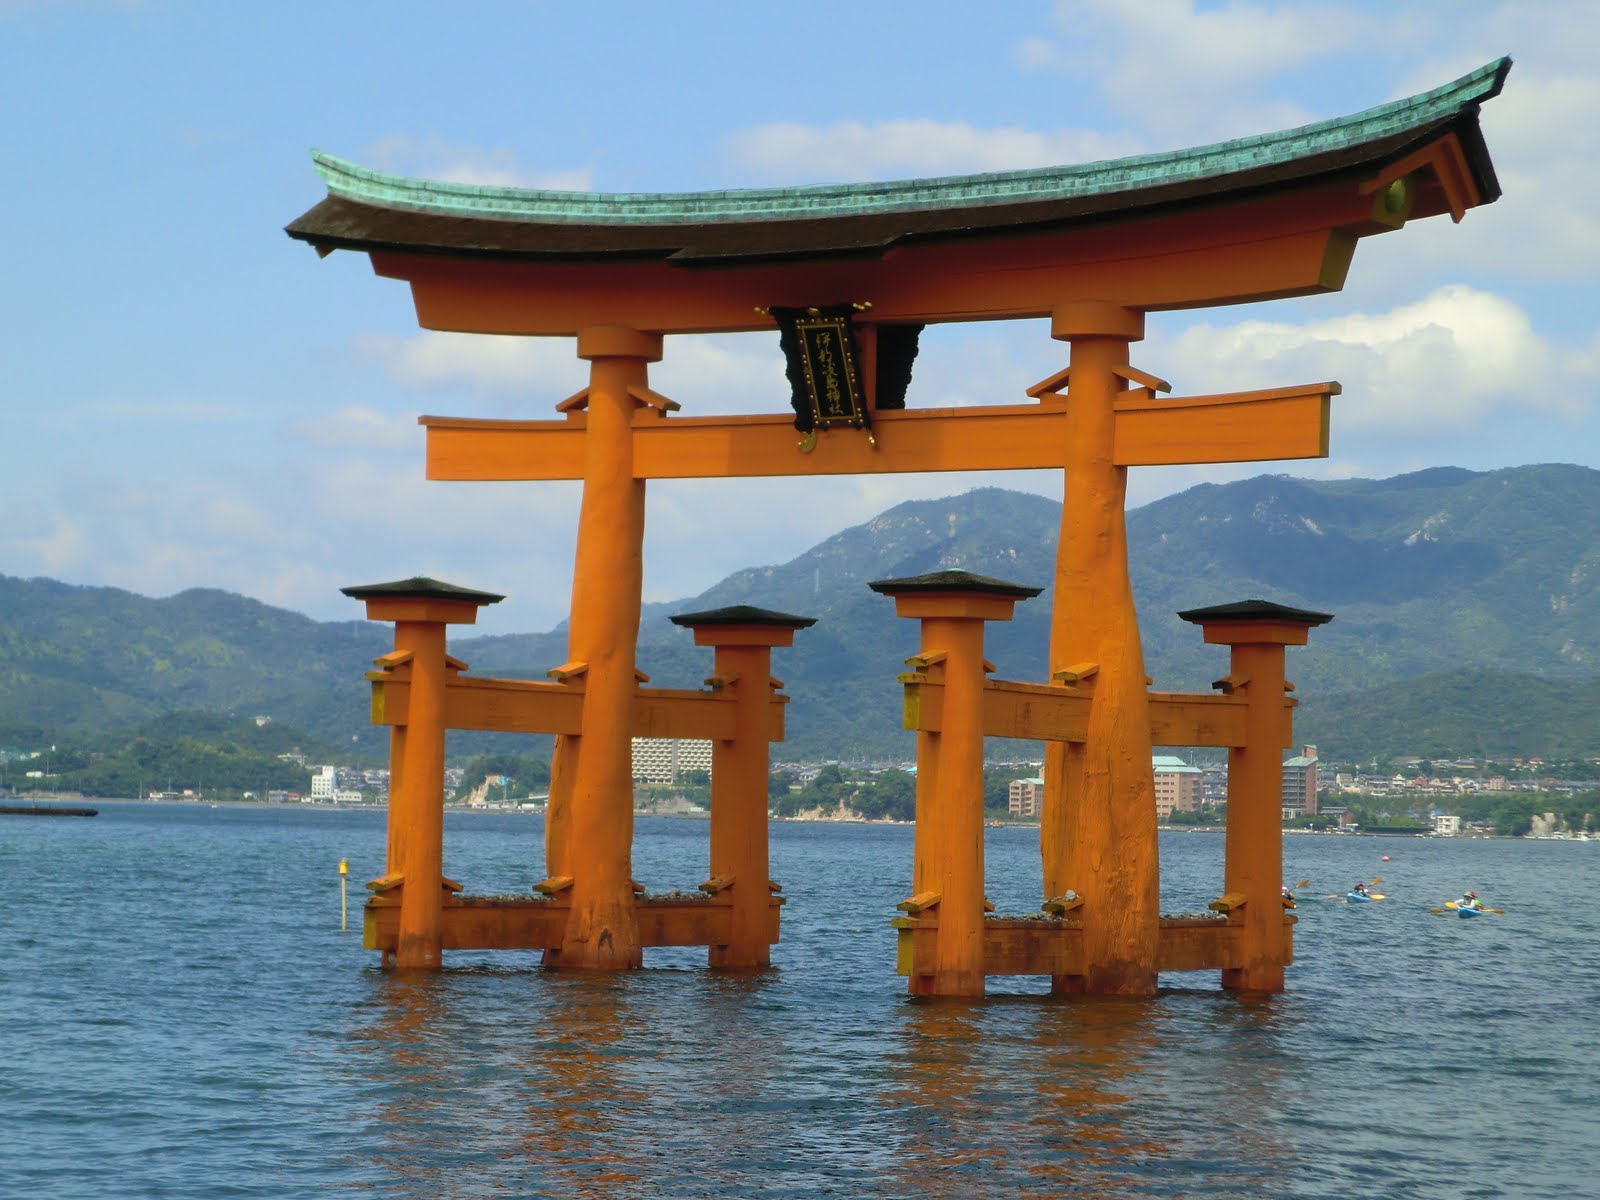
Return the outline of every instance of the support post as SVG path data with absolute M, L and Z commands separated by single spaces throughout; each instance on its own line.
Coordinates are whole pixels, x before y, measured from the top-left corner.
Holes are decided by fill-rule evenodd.
M 938 897 L 927 905 L 937 916 L 937 941 L 932 972 L 911 970 L 907 990 L 918 995 L 982 997 L 985 989 L 984 956 L 983 699 L 987 666 L 984 656 L 984 621 L 1011 619 L 1016 601 L 1037 595 L 1041 589 L 1016 585 L 955 569 L 923 576 L 871 582 L 873 591 L 894 597 L 897 616 L 921 620 L 921 652 L 912 663 L 941 666 L 944 683 L 942 731 L 920 748 L 914 875 L 921 897 Z M 920 777 L 924 756 L 935 761 L 931 781 Z
M 1222 970 L 1222 987 L 1241 992 L 1271 993 L 1283 991 L 1289 956 L 1289 935 L 1282 902 L 1282 751 L 1292 744 L 1292 699 L 1288 697 L 1284 666 L 1286 645 L 1306 645 L 1310 628 L 1330 621 L 1332 615 L 1290 608 L 1259 600 L 1180 612 L 1181 619 L 1201 625 L 1206 643 L 1230 645 L 1230 674 L 1217 685 L 1246 699 L 1246 744 L 1230 748 L 1223 893 L 1243 899 L 1233 905 L 1228 918 L 1240 926 L 1240 966 Z
M 383 963 L 403 970 L 439 968 L 442 961 L 441 910 L 446 881 L 443 874 L 443 794 L 445 731 L 445 693 L 448 676 L 445 625 L 475 623 L 478 608 L 504 599 L 499 595 L 474 591 L 422 577 L 402 581 L 341 589 L 346 596 L 365 601 L 367 619 L 395 622 L 394 653 L 378 662 L 409 676 L 409 701 L 403 724 L 405 735 L 391 739 L 391 750 L 386 873 L 379 884 L 400 890 L 399 933 L 393 960 Z
M 636 649 L 641 603 L 645 484 L 633 474 L 633 413 L 638 404 L 629 390 L 647 386 L 647 364 L 661 358 L 661 336 L 603 325 L 579 331 L 577 353 L 591 364 L 586 417 L 584 481 L 577 540 L 569 632 L 569 660 L 585 665 L 582 735 L 560 739 L 552 769 L 552 788 L 547 816 L 547 869 L 573 878 L 571 912 L 561 950 L 545 959 L 553 966 L 615 970 L 639 967 L 642 955 L 632 893 L 631 847 L 633 824 L 630 715 L 636 688 Z
M 773 899 L 770 883 L 768 780 L 770 772 L 770 713 L 779 684 L 771 675 L 771 648 L 792 645 L 795 631 L 813 625 L 816 619 L 745 606 L 672 616 L 673 623 L 692 629 L 696 644 L 715 647 L 712 686 L 732 690 L 735 699 L 734 736 L 713 741 L 709 862 L 710 880 L 720 882 L 732 905 L 727 943 L 710 945 L 707 958 L 712 967 L 755 968 L 770 966 Z
M 1053 313 L 1052 337 L 1070 342 L 1066 423 L 1064 502 L 1055 579 L 1049 662 L 1052 673 L 1083 662 L 1098 665 L 1086 741 L 1046 744 L 1041 842 L 1046 897 L 1074 891 L 1082 897 L 1083 974 L 1052 977 L 1053 992 L 1139 996 L 1155 993 L 1159 944 L 1159 868 L 1145 666 L 1129 576 L 1124 512 L 1127 468 L 1116 463 L 1114 405 L 1127 388 L 1129 343 L 1143 337 L 1143 313 L 1110 304 L 1073 302 Z

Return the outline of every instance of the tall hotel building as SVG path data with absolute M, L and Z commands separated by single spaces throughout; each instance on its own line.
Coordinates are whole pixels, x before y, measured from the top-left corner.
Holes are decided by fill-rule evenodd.
M 702 772 L 709 776 L 712 769 L 712 744 L 710 740 L 642 738 L 632 738 L 632 777 L 635 782 L 662 784 L 676 784 L 685 773 Z

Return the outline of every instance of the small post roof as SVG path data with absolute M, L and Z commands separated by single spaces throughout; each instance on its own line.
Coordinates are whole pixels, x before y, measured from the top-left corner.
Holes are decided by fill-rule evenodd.
M 1333 620 L 1332 614 L 1294 608 L 1261 599 L 1250 599 L 1242 601 L 1202 608 L 1181 611 L 1176 614 L 1185 621 L 1199 624 L 1232 621 L 1253 621 L 1270 620 L 1304 624 L 1308 626 L 1318 626 Z
M 816 618 L 795 615 L 748 605 L 736 605 L 711 610 L 673 615 L 668 618 L 675 624 L 689 628 L 738 625 L 774 626 L 796 629 L 808 628 L 816 623 Z
M 408 598 L 468 602 L 482 606 L 500 602 L 504 596 L 453 585 L 424 576 L 416 576 L 405 580 L 340 588 L 343 595 L 360 600 Z
M 969 572 L 963 569 L 953 568 L 923 575 L 870 582 L 867 586 L 875 592 L 885 595 L 962 592 L 1026 599 L 1037 596 L 1043 589 L 1039 587 L 1017 584 Z

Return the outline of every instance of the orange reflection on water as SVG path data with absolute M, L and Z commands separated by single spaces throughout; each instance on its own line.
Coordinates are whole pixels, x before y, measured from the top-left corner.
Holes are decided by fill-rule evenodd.
M 486 1028 L 481 996 L 448 973 L 423 976 L 385 975 L 376 996 L 380 1016 L 366 1028 L 366 1039 L 380 1055 L 368 1072 L 385 1097 L 374 1117 L 383 1134 L 377 1166 L 410 1194 L 449 1196 L 500 1194 L 538 1182 L 537 1195 L 548 1187 L 580 1200 L 604 1200 L 637 1193 L 647 1165 L 639 1153 L 638 1117 L 650 1098 L 627 1071 L 627 1050 L 644 1044 L 635 1018 L 629 1014 L 626 991 L 614 977 L 580 974 L 563 976 L 508 974 L 499 979 L 509 994 L 528 988 L 549 989 L 533 1018 L 513 1010 L 490 1014 L 495 1020 Z
M 1128 1119 L 1139 1110 L 1144 1063 L 1155 1047 L 1158 1018 L 1154 1001 L 1101 999 L 1067 1002 L 1031 997 L 1016 1000 L 942 1001 L 906 1005 L 902 1015 L 896 1086 L 885 1095 L 885 1103 L 902 1107 L 924 1136 L 906 1141 L 898 1175 L 904 1192 L 931 1197 L 968 1197 L 1005 1179 L 1015 1195 L 1117 1197 L 1136 1194 L 1157 1170 L 1166 1147 L 1145 1135 L 1144 1123 Z
M 820 1002 L 824 984 L 785 985 L 777 972 L 748 977 L 693 971 L 624 975 L 469 970 L 424 977 L 379 976 L 362 1038 L 366 1124 L 377 1144 L 365 1155 L 377 1194 L 449 1196 L 550 1195 L 578 1198 L 847 1195 L 938 1198 L 1192 1195 L 1272 1195 L 1296 1177 L 1297 1160 L 1281 1115 L 1294 1071 L 1292 1013 L 1281 1005 L 1244 1003 L 1220 993 L 1168 993 L 1146 1000 L 998 996 L 975 1001 Z

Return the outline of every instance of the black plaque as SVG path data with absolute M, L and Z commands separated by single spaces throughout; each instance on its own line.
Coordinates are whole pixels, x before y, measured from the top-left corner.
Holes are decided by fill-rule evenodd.
M 854 306 L 848 304 L 811 308 L 771 308 L 771 312 L 779 326 L 798 430 L 808 433 L 842 424 L 859 429 L 870 426 L 870 414 L 862 385 L 858 350 L 852 324 Z

